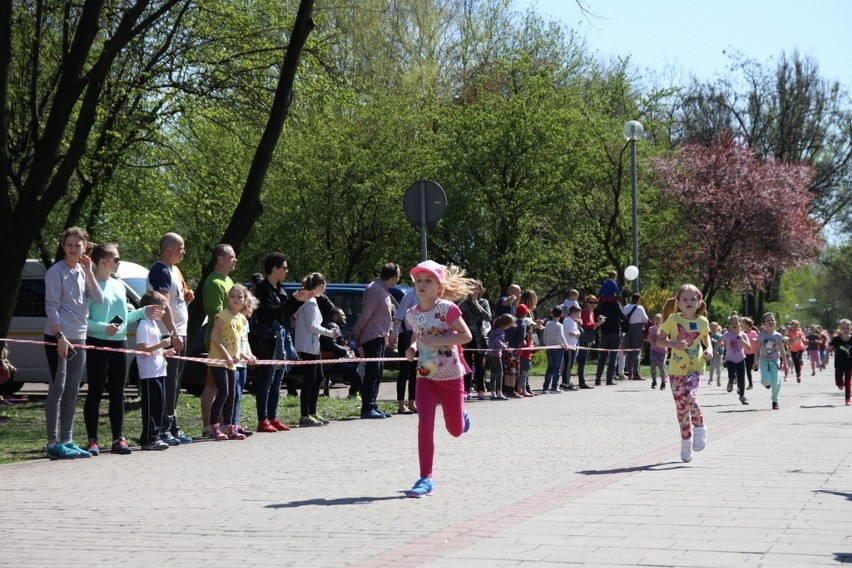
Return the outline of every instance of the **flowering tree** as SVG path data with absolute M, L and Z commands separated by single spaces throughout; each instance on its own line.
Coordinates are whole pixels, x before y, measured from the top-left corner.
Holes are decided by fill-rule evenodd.
M 710 146 L 687 144 L 677 156 L 654 161 L 654 169 L 664 197 L 675 201 L 683 224 L 675 230 L 685 237 L 681 246 L 670 254 L 671 267 L 699 280 L 708 305 L 717 290 L 730 287 L 762 288 L 776 272 L 799 266 L 815 259 L 822 244 L 810 212 L 813 196 L 808 189 L 813 173 L 809 165 L 787 164 L 772 160 L 758 160 L 751 149 L 735 141 L 731 131 L 721 133 Z

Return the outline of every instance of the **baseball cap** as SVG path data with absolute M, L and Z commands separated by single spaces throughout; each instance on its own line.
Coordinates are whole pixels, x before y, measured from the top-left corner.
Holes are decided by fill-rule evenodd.
M 410 275 L 413 277 L 421 273 L 427 273 L 440 282 L 445 281 L 446 270 L 445 266 L 442 265 L 430 260 L 426 260 L 413 267 L 410 271 Z

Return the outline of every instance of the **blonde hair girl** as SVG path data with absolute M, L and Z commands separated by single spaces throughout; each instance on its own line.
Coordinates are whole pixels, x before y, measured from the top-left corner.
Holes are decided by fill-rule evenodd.
M 407 495 L 418 498 L 432 493 L 432 468 L 434 456 L 434 424 L 437 405 L 441 403 L 446 429 L 452 436 L 459 437 L 470 428 L 470 418 L 464 407 L 464 375 L 469 371 L 461 354 L 460 346 L 471 341 L 472 335 L 461 315 L 460 309 L 452 300 L 461 299 L 470 293 L 474 280 L 465 277 L 464 271 L 454 266 L 444 266 L 432 261 L 424 261 L 410 270 L 419 303 L 407 311 L 406 320 L 413 333 L 412 345 L 407 349 L 405 355 L 410 362 L 417 356 L 416 398 L 418 405 L 418 448 L 420 472 L 419 478 Z
M 713 355 L 712 347 L 709 335 L 709 322 L 705 316 L 706 306 L 700 289 L 690 284 L 685 284 L 679 288 L 676 296 L 666 300 L 663 311 L 663 323 L 660 325 L 656 342 L 658 347 L 671 349 L 671 356 L 668 368 L 671 389 L 675 400 L 677 417 L 681 430 L 681 457 L 684 462 L 692 461 L 692 450 L 699 451 L 704 449 L 706 442 L 706 430 L 701 410 L 696 398 L 696 391 L 701 382 L 706 363 Z

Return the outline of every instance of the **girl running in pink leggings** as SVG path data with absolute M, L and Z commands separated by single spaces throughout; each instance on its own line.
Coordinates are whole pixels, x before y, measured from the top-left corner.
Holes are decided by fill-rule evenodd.
M 702 414 L 696 398 L 696 391 L 701 382 L 706 363 L 714 354 L 709 336 L 709 322 L 704 315 L 706 308 L 700 290 L 691 284 L 687 284 L 680 287 L 676 296 L 667 300 L 663 310 L 663 323 L 658 327 L 657 347 L 671 349 L 671 355 L 668 369 L 671 388 L 676 406 L 677 417 L 681 430 L 681 459 L 685 462 L 692 461 L 692 450 L 699 451 L 704 449 L 706 442 L 706 430 Z M 676 307 L 680 312 L 675 313 Z
M 413 340 L 405 355 L 410 362 L 418 357 L 416 373 L 416 399 L 418 403 L 418 449 L 420 468 L 420 478 L 406 494 L 410 497 L 418 498 L 432 493 L 432 470 L 434 454 L 434 424 L 437 405 L 440 401 L 447 431 L 454 437 L 459 437 L 470 428 L 470 417 L 464 409 L 464 375 L 468 372 L 462 356 L 460 346 L 471 341 L 471 333 L 461 316 L 461 310 L 452 302 L 469 295 L 473 281 L 464 277 L 464 273 L 455 267 L 446 267 L 431 261 L 424 261 L 410 271 L 419 303 L 407 311 L 406 320 L 413 333 Z

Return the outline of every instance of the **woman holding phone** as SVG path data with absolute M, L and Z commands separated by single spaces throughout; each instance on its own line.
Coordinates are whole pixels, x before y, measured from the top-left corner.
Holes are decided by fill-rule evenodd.
M 91 256 L 96 281 L 104 302 L 98 303 L 88 300 L 87 345 L 126 350 L 126 333 L 128 325 L 144 317 L 148 311 L 149 318 L 162 309 L 154 305 L 128 312 L 125 287 L 120 280 L 111 276 L 117 271 L 120 260 L 117 244 L 102 244 L 94 247 Z M 86 362 L 88 382 L 88 392 L 84 407 L 84 417 L 88 438 L 86 450 L 93 455 L 99 455 L 98 428 L 100 404 L 106 384 L 109 384 L 109 418 L 112 434 L 111 453 L 129 454 L 131 450 L 123 434 L 124 412 L 124 391 L 126 372 L 126 355 L 121 352 L 98 350 L 89 350 Z
M 62 233 L 60 258 L 45 272 L 45 309 L 47 317 L 44 340 L 46 356 L 51 373 L 51 380 L 45 405 L 46 428 L 48 441 L 46 449 L 49 459 L 69 459 L 79 457 L 91 457 L 90 453 L 78 447 L 73 441 L 73 425 L 77 396 L 86 359 L 85 349 L 75 350 L 71 344 L 85 345 L 86 337 L 88 300 L 100 304 L 104 299 L 93 273 L 91 260 L 86 254 L 88 243 L 88 234 L 83 228 L 71 227 Z

